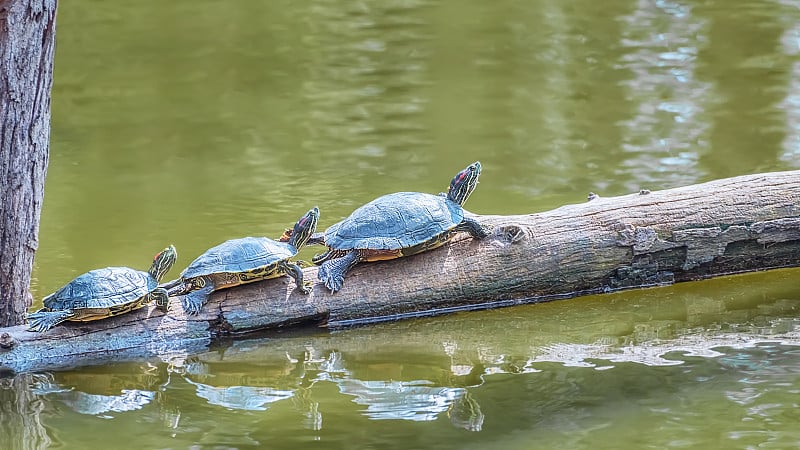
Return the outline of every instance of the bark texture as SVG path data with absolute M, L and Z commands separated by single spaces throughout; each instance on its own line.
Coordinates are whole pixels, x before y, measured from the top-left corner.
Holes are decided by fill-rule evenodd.
M 0 367 L 16 371 L 46 369 L 124 359 L 196 353 L 216 339 L 255 331 L 313 324 L 338 327 L 452 312 L 539 302 L 617 290 L 669 284 L 729 274 L 800 265 L 800 170 L 743 176 L 674 189 L 593 200 L 541 213 L 511 216 L 474 216 L 495 229 L 490 237 L 477 241 L 461 234 L 449 244 L 429 252 L 398 260 L 359 264 L 348 274 L 342 290 L 332 295 L 318 282 L 309 296 L 298 293 L 288 276 L 216 292 L 199 316 L 185 317 L 176 298 L 171 301 L 171 312 L 165 315 L 152 307 L 105 320 L 85 324 L 67 323 L 42 334 L 27 332 L 23 326 L 0 329 Z M 317 268 L 307 268 L 304 276 L 316 280 Z
M 55 28 L 56 0 L 0 0 L 0 327 L 22 323 L 27 309 L 31 303 L 29 287 L 35 252 L 38 246 L 38 231 L 49 152 L 50 116 L 50 95 L 52 83 Z

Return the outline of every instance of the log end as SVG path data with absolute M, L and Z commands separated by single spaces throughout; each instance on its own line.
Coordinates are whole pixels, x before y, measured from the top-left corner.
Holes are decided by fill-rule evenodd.
M 0 336 L 0 351 L 5 351 L 13 349 L 18 343 L 18 342 L 11 334 L 7 332 L 3 332 Z

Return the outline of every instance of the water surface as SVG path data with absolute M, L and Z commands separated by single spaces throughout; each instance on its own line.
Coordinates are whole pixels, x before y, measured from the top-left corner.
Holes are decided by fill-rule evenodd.
M 734 175 L 800 168 L 800 2 L 789 0 L 741 0 L 735 6 L 709 1 L 626 0 L 594 1 L 286 1 L 101 3 L 75 0 L 60 4 L 53 98 L 52 149 L 33 285 L 36 301 L 79 274 L 96 267 L 123 265 L 146 269 L 153 254 L 171 242 L 179 248 L 178 268 L 225 239 L 253 235 L 277 236 L 312 206 L 320 205 L 324 228 L 380 194 L 399 191 L 441 192 L 459 169 L 478 159 L 484 166 L 481 184 L 465 206 L 481 214 L 531 213 L 583 201 L 590 190 L 606 196 L 680 186 Z M 799 445 L 800 359 L 798 270 L 783 270 L 667 287 L 329 332 L 315 329 L 226 344 L 206 353 L 23 376 L 0 381 L 0 447 L 113 448 L 699 448 L 791 448 Z

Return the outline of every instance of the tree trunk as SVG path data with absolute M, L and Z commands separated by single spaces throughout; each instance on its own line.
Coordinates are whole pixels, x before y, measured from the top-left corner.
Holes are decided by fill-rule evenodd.
M 65 323 L 43 334 L 27 332 L 23 326 L 0 329 L 0 367 L 20 371 L 199 352 L 220 336 L 235 336 L 254 331 L 313 324 L 337 327 L 468 310 L 540 302 L 625 289 L 668 284 L 737 273 L 800 265 L 800 171 L 743 176 L 675 189 L 594 200 L 541 213 L 513 216 L 475 216 L 495 230 L 490 237 L 477 241 L 463 234 L 441 248 L 398 260 L 359 264 L 348 274 L 342 290 L 332 295 L 318 282 L 310 295 L 299 294 L 288 277 L 226 289 L 214 294 L 199 316 L 186 317 L 177 299 L 171 300 L 171 312 L 165 315 L 151 307 L 128 314 L 90 323 Z M 317 268 L 304 269 L 306 279 L 316 279 Z
M 53 76 L 56 0 L 0 0 L 0 327 L 24 322 L 24 315 L 31 302 L 29 287 L 34 255 L 38 245 L 38 231 L 49 152 L 50 114 L 50 95 Z

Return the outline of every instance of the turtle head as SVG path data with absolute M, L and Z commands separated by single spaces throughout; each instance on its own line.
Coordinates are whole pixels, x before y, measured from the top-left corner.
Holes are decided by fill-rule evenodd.
M 298 220 L 291 232 L 288 239 L 288 243 L 298 249 L 305 245 L 308 240 L 315 231 L 318 221 L 320 213 L 318 208 L 314 207 Z M 283 234 L 286 235 L 288 230 Z
M 463 205 L 478 184 L 478 179 L 481 172 L 481 163 L 476 161 L 475 163 L 471 164 L 463 170 L 458 173 L 452 180 L 447 193 L 447 198 L 452 201 L 460 205 Z
M 159 282 L 160 282 L 164 275 L 171 269 L 177 258 L 177 252 L 174 246 L 171 245 L 155 255 L 152 265 L 149 270 L 149 274 Z

